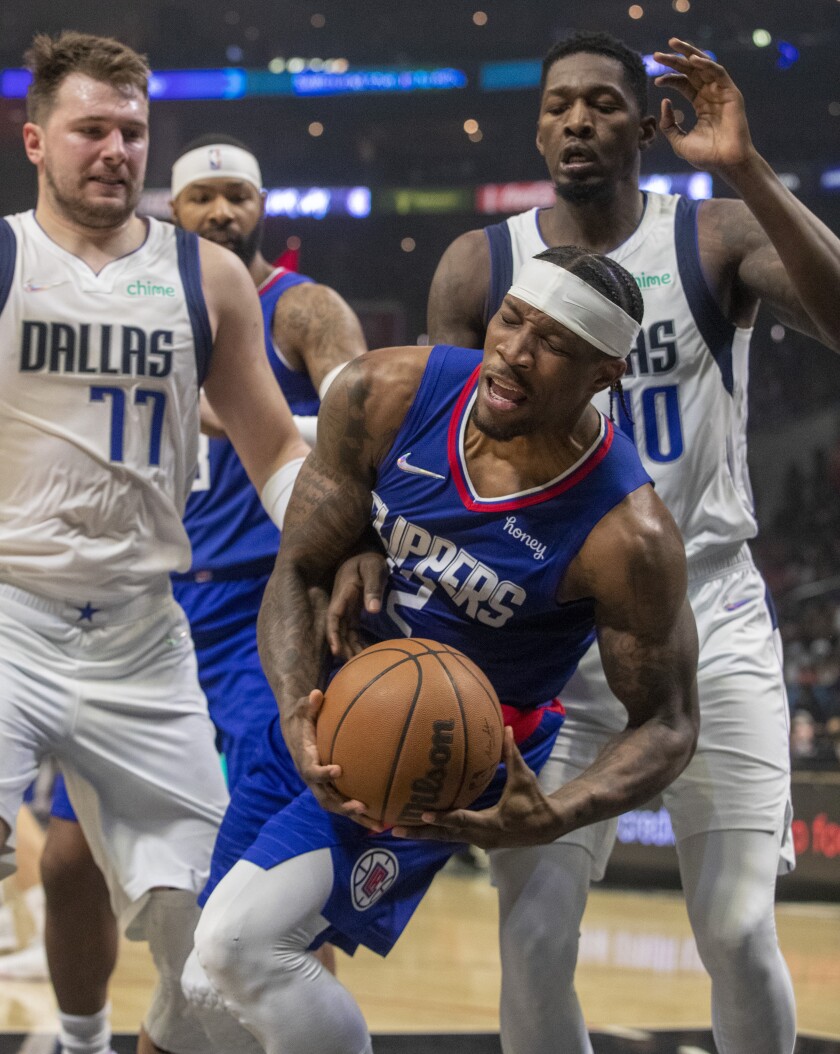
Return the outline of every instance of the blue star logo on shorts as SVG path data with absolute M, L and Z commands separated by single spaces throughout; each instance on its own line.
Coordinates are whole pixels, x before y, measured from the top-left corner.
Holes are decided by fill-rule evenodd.
M 92 621 L 94 614 L 101 610 L 92 606 L 90 602 L 88 602 L 82 607 L 77 608 L 80 613 L 77 621 Z

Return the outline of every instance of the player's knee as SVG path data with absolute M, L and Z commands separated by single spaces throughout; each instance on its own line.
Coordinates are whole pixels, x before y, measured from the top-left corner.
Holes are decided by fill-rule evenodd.
M 583 848 L 555 845 L 508 853 L 493 859 L 493 876 L 500 895 L 501 944 L 504 968 L 509 977 L 513 971 L 531 978 L 537 988 L 544 984 L 546 972 L 559 981 L 572 982 L 577 961 L 581 918 L 585 905 L 589 882 L 590 858 Z M 555 910 L 558 904 L 563 904 L 563 910 Z
M 185 964 L 181 979 L 181 987 L 187 1003 L 196 1010 L 210 1009 L 215 1010 L 224 1010 L 225 1006 L 223 1000 L 210 981 L 198 958 L 197 952 L 193 949 Z
M 503 967 L 506 972 L 512 971 L 519 977 L 528 979 L 535 991 L 544 984 L 547 971 L 552 979 L 552 984 L 570 982 L 574 977 L 579 947 L 579 929 L 576 923 L 571 924 L 543 915 L 541 920 L 530 919 L 530 925 L 521 920 L 508 920 L 502 940 L 502 957 Z
M 76 902 L 75 891 L 80 889 L 87 892 L 93 882 L 101 883 L 99 872 L 79 823 L 52 818 L 49 824 L 40 864 L 42 882 L 50 902 L 57 905 L 64 897 Z
M 266 977 L 271 976 L 271 984 L 278 989 L 300 969 L 307 950 L 294 933 L 286 934 L 276 916 L 268 916 L 258 905 L 244 898 L 232 899 L 211 896 L 203 910 L 195 934 L 195 948 L 198 959 L 214 987 L 224 999 L 238 1003 L 248 1002 L 264 986 Z
M 775 929 L 772 913 L 767 917 L 752 911 L 736 912 L 723 910 L 718 912 L 710 912 L 699 925 L 695 926 L 695 935 L 698 951 L 703 962 L 712 977 L 721 980 L 725 977 L 729 982 L 737 984 L 747 980 L 774 952 L 776 945 Z
M 230 997 L 241 985 L 242 958 L 243 944 L 241 940 L 241 916 L 237 904 L 227 904 L 222 910 L 211 896 L 202 913 L 195 932 L 195 950 L 196 964 L 205 976 L 206 985 L 222 995 Z M 194 998 L 201 998 L 197 989 Z M 254 951 L 252 946 L 248 950 L 252 955 Z

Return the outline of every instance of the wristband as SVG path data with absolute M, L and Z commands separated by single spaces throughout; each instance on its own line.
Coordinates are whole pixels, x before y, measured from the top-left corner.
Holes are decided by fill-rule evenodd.
M 317 433 L 317 415 L 307 416 L 303 416 L 293 415 L 294 422 L 302 438 L 311 446 L 315 445 Z
M 278 529 L 282 530 L 283 523 L 286 511 L 292 492 L 295 480 L 304 461 L 303 456 L 289 461 L 279 469 L 267 480 L 260 493 L 261 501 L 269 517 Z
M 334 380 L 347 364 L 346 362 L 343 362 L 333 368 L 325 375 L 320 384 L 318 391 L 319 399 L 323 401 L 329 388 Z

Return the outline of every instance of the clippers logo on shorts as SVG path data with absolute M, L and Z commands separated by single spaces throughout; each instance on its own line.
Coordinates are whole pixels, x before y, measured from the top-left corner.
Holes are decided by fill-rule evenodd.
M 389 851 L 381 849 L 373 849 L 364 853 L 355 864 L 351 877 L 351 894 L 354 908 L 360 912 L 365 911 L 371 907 L 387 893 L 395 882 L 399 872 L 398 861 L 394 854 Z

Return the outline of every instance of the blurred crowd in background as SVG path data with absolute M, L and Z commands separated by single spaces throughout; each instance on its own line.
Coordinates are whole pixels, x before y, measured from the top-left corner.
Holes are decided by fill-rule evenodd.
M 765 517 L 753 549 L 775 602 L 783 642 L 785 675 L 791 711 L 791 754 L 795 767 L 840 769 L 840 432 L 832 446 L 813 449 L 805 467 L 793 462 L 786 472 L 777 509 L 771 520 Z

